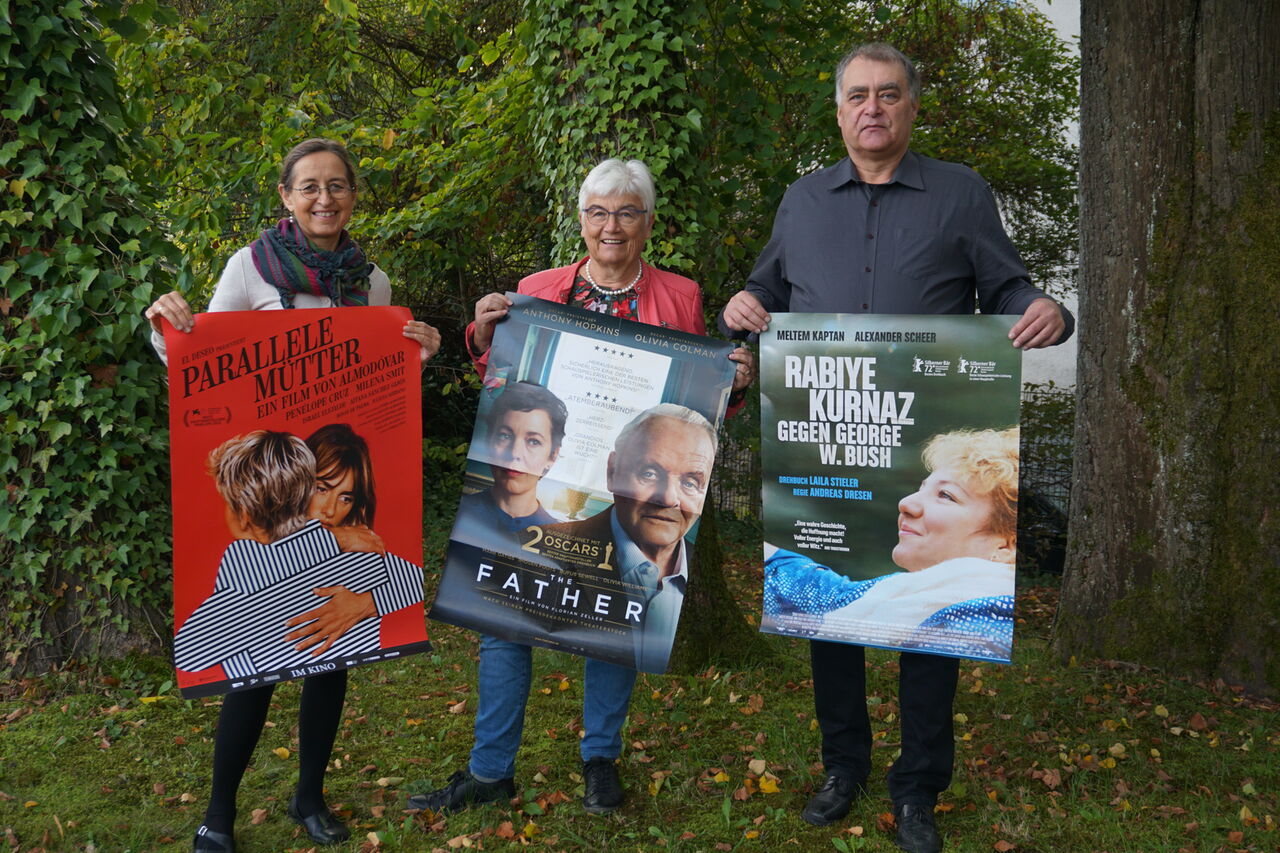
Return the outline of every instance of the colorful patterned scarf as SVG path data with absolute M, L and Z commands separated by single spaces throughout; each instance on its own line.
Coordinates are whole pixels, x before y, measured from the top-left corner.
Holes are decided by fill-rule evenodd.
M 319 250 L 312 245 L 292 218 L 281 219 L 276 228 L 264 230 L 250 246 L 254 265 L 263 279 L 279 290 L 282 304 L 286 309 L 293 308 L 295 294 L 303 293 L 327 297 L 334 306 L 368 306 L 369 277 L 374 265 L 367 261 L 362 251 L 344 230 L 334 251 Z

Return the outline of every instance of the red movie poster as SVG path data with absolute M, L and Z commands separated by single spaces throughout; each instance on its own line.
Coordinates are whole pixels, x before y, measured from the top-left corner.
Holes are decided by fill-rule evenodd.
M 164 329 L 168 353 L 174 541 L 174 652 L 179 688 L 187 698 L 254 687 L 429 650 L 422 604 L 422 509 L 420 388 L 418 346 L 400 334 L 410 312 L 397 306 L 336 309 L 199 313 L 192 333 Z

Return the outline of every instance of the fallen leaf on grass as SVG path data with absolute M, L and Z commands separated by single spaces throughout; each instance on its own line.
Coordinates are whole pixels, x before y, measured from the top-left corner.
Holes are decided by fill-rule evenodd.
M 764 773 L 768 763 L 763 759 L 754 759 L 748 762 L 749 771 L 758 776 Z
M 455 703 L 448 704 L 448 710 L 450 714 L 459 714 L 465 711 L 467 703 L 467 700 L 463 699 Z
M 277 747 L 272 751 L 274 755 L 283 760 L 288 759 L 290 755 L 290 751 L 286 748 L 282 747 Z
M 560 790 L 556 790 L 540 796 L 536 799 L 547 807 L 556 805 L 567 802 L 571 799 L 569 795 Z
M 1002 853 L 1007 853 L 1016 849 L 1016 845 L 1006 840 L 999 840 L 993 845 L 993 849 Z
M 374 805 L 370 810 L 373 817 L 381 819 L 385 816 L 386 806 L 384 805 Z
M 506 840 L 512 840 L 515 836 L 515 832 L 513 824 L 511 821 L 504 821 L 498 827 L 495 834 L 500 838 Z
M 153 786 L 153 793 L 158 796 L 163 796 L 166 791 L 166 787 L 164 783 L 154 783 Z
M 256 826 L 262 824 L 268 818 L 268 809 L 258 808 L 252 810 L 251 824 Z
M 400 785 L 404 781 L 404 777 L 382 777 L 375 781 L 375 784 L 382 788 L 393 787 Z

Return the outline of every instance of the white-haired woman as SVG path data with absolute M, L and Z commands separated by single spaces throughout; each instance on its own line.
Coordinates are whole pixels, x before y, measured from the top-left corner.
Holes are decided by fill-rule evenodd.
M 655 189 L 649 170 L 641 161 L 609 159 L 592 168 L 579 191 L 579 221 L 587 255 L 577 263 L 536 273 L 520 280 L 517 292 L 626 319 L 700 335 L 707 334 L 700 289 L 695 281 L 645 263 L 643 253 L 654 224 Z M 467 769 L 455 772 L 443 788 L 409 798 L 409 806 L 442 814 L 480 803 L 507 800 L 515 795 L 514 772 L 532 674 L 531 647 L 486 636 L 481 638 L 475 740 Z M 583 807 L 590 813 L 610 813 L 624 801 L 615 762 L 622 748 L 621 731 L 636 676 L 636 669 L 587 658 L 584 672 L 583 736 L 579 743 L 584 779 Z M 473 323 L 466 330 L 466 344 L 478 371 L 483 378 L 495 325 L 506 316 L 512 302 L 500 293 L 488 293 L 476 303 Z M 729 412 L 740 406 L 753 377 L 753 362 L 749 351 L 741 347 L 728 356 L 737 363 Z
M 660 269 L 643 261 L 643 253 L 654 224 L 655 190 L 652 176 L 643 161 L 607 159 L 592 169 L 579 190 L 579 224 L 587 255 L 575 264 L 541 271 L 519 281 L 519 293 L 635 321 L 702 335 L 707 334 L 699 284 L 683 276 Z M 467 329 L 466 344 L 476 366 L 483 376 L 495 324 L 506 316 L 511 303 L 501 292 L 484 295 L 475 305 L 474 320 Z M 737 403 L 753 379 L 753 363 L 749 351 L 741 348 L 729 355 L 738 365 L 733 386 Z

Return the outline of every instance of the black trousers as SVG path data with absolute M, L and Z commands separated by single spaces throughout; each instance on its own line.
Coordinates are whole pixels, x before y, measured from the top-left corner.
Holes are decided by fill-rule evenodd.
M 224 697 L 214 744 L 211 795 L 204 822 L 212 831 L 232 833 L 237 810 L 236 803 L 238 789 L 264 727 L 275 685 L 265 686 L 228 694 Z M 323 787 L 325 772 L 340 723 L 347 685 L 347 669 L 304 678 L 299 708 L 299 777 L 294 796 L 301 814 L 312 815 L 324 809 Z
M 952 658 L 905 652 L 900 655 L 899 697 L 902 752 L 888 773 L 888 788 L 894 803 L 935 804 L 938 795 L 950 785 L 954 759 L 954 742 L 952 705 L 957 685 L 959 660 Z M 827 773 L 855 782 L 865 782 L 870 775 L 872 734 L 866 702 L 865 655 L 863 646 L 814 640 L 810 645 L 816 715 L 822 734 L 822 758 Z

